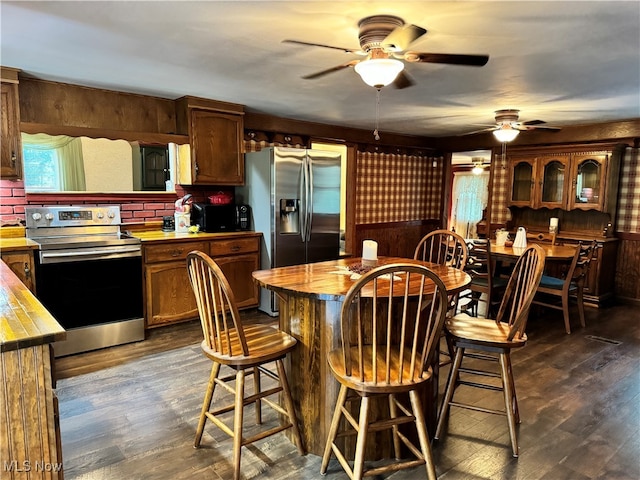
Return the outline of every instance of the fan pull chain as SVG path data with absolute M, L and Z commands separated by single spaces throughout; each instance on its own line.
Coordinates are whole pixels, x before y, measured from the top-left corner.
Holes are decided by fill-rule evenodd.
M 503 142 L 502 145 L 502 165 L 501 165 L 503 170 L 506 169 L 506 142 Z
M 375 128 L 373 133 L 375 141 L 376 140 L 380 140 L 379 131 L 378 132 L 379 124 L 379 115 L 380 99 L 381 89 L 377 87 L 376 100 L 376 105 L 375 124 Z

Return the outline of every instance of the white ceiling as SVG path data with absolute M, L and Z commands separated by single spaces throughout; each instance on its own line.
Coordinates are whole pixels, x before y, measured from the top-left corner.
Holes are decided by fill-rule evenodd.
M 311 81 L 300 77 L 359 57 L 334 50 L 281 43 L 284 38 L 358 49 L 358 20 L 372 14 L 391 14 L 429 30 L 409 49 L 432 53 L 487 54 L 491 57 L 485 67 L 409 63 L 405 69 L 417 84 L 407 89 L 383 88 L 380 109 L 380 131 L 432 136 L 461 134 L 492 124 L 495 109 L 520 108 L 520 121 L 540 119 L 551 125 L 574 125 L 640 118 L 640 1 L 630 1 L 364 1 L 360 2 L 280 1 L 147 1 L 143 2 L 51 1 L 1 1 L 1 65 L 19 68 L 39 78 L 170 98 L 190 95 L 244 104 L 248 110 L 303 120 L 374 129 L 375 89 L 364 84 L 352 68 Z

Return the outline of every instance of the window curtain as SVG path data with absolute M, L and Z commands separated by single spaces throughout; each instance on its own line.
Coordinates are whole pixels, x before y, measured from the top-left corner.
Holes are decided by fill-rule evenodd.
M 455 172 L 453 183 L 453 197 L 451 226 L 457 233 L 466 238 L 477 238 L 476 227 L 477 223 L 482 219 L 483 212 L 487 205 L 488 197 L 488 190 L 489 172 L 484 172 L 479 175 L 474 174 L 470 172 Z
M 81 139 L 63 135 L 53 136 L 46 134 L 30 134 L 22 133 L 22 145 L 32 149 L 41 150 L 55 150 L 58 159 L 60 180 L 61 189 L 67 191 L 84 191 L 86 187 L 83 157 Z

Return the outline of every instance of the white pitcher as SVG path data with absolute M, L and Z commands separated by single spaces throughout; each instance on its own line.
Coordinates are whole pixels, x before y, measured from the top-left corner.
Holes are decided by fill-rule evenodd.
M 509 232 L 503 229 L 500 229 L 496 231 L 496 245 L 499 246 L 504 246 L 506 241 L 509 239 Z
M 523 249 L 527 247 L 526 231 L 524 227 L 518 227 L 518 228 L 515 239 L 513 244 L 513 248 L 523 248 Z

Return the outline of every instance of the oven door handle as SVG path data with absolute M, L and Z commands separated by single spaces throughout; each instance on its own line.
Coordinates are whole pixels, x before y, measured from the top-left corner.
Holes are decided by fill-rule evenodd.
M 141 250 L 139 246 L 129 247 L 117 249 L 95 249 L 83 251 L 46 252 L 41 251 L 41 259 L 44 264 L 47 260 L 54 261 L 72 261 L 76 258 L 79 260 L 87 257 L 108 258 L 113 258 L 131 256 L 141 256 Z

